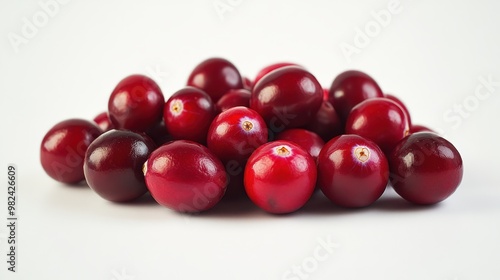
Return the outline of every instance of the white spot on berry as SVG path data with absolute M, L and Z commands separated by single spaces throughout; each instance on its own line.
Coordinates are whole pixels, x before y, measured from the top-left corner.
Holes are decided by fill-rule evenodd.
M 367 147 L 363 146 L 359 146 L 354 148 L 354 155 L 356 158 L 358 160 L 363 163 L 369 160 L 370 158 L 370 151 Z

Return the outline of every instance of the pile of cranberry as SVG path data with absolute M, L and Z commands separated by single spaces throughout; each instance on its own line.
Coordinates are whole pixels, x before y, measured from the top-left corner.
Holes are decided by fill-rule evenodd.
M 150 78 L 140 75 L 132 75 L 119 82 L 109 98 L 108 111 L 99 115 L 92 121 L 72 119 L 58 123 L 47 132 L 41 144 L 41 162 L 46 173 L 57 181 L 74 184 L 84 180 L 102 198 L 116 202 L 133 201 L 149 191 L 158 204 L 180 212 L 200 212 L 210 209 L 223 199 L 236 199 L 248 197 L 257 206 L 270 213 L 291 213 L 302 207 L 318 188 L 335 204 L 343 207 L 356 208 L 369 206 L 380 197 L 389 184 L 406 201 L 422 205 L 435 204 L 449 197 L 460 184 L 464 172 L 460 154 L 452 144 L 426 127 L 412 124 L 407 108 L 399 99 L 382 91 L 373 78 L 360 71 L 346 71 L 336 77 L 329 90 L 323 89 L 315 77 L 303 67 L 290 63 L 273 64 L 261 70 L 254 81 L 242 77 L 236 67 L 226 59 L 212 58 L 199 63 L 189 76 L 186 87 L 172 94 L 166 102 L 159 86 Z

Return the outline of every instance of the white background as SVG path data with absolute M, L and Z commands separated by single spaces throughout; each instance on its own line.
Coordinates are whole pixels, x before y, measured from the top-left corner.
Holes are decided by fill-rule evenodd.
M 500 85 L 482 89 L 481 79 L 500 81 L 499 1 L 401 1 L 399 11 L 378 31 L 372 25 L 373 13 L 386 9 L 390 1 L 249 1 L 245 0 L 163 1 L 70 1 L 62 5 L 44 22 L 43 9 L 37 1 L 2 1 L 0 5 L 0 110 L 1 117 L 0 171 L 0 218 L 0 279 L 287 279 L 378 279 L 424 279 L 429 280 L 500 279 L 500 202 L 498 153 Z M 109 94 L 120 79 L 135 72 L 150 75 L 158 82 L 167 97 L 184 85 L 191 69 L 202 60 L 213 56 L 225 57 L 235 63 L 243 74 L 253 78 L 259 69 L 273 62 L 292 61 L 306 66 L 326 88 L 339 72 L 349 69 L 359 69 L 372 75 L 384 90 L 400 97 L 408 104 L 414 121 L 441 131 L 462 153 L 465 169 L 463 182 L 455 194 L 443 203 L 431 208 L 412 207 L 390 192 L 370 208 L 354 211 L 336 208 L 319 197 L 295 214 L 284 216 L 269 215 L 250 205 L 223 205 L 208 213 L 196 216 L 177 214 L 147 199 L 135 204 L 114 204 L 103 200 L 86 187 L 70 187 L 57 183 L 44 174 L 39 163 L 39 145 L 44 134 L 54 124 L 64 119 L 77 117 L 90 119 L 106 108 Z M 18 208 L 18 273 L 7 272 L 6 181 L 8 163 L 15 163 L 19 168 Z M 320 240 L 335 242 L 336 246 L 315 262 L 314 253 L 322 244 Z M 364 30 L 366 26 L 373 28 L 369 43 L 355 42 L 356 28 Z M 358 48 L 358 52 L 348 58 L 338 46 L 344 43 Z M 40 26 L 24 34 L 25 19 Z M 213 3 L 231 6 L 231 11 L 217 12 Z M 293 275 L 292 268 L 303 265 L 303 275 Z M 11 43 L 14 36 L 24 37 L 22 43 Z M 453 110 L 465 105 L 461 116 Z

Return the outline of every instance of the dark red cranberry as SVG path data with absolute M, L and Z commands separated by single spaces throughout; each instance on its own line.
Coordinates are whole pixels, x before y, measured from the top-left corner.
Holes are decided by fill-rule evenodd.
M 321 86 L 313 75 L 300 67 L 294 66 L 286 66 L 273 71 L 265 76 L 255 84 L 250 101 L 250 107 L 259 113 L 264 119 L 268 125 L 269 129 L 276 133 L 282 131 L 287 128 L 292 128 L 304 126 L 313 119 L 321 105 L 323 95 Z
M 151 78 L 141 75 L 132 75 L 125 78 L 116 86 L 111 95 L 108 104 L 108 113 L 111 121 L 116 129 L 123 129 L 141 132 L 145 132 L 161 121 L 164 103 L 165 103 L 164 97 L 158 85 Z
M 282 132 L 277 135 L 276 140 L 284 140 L 292 142 L 298 145 L 310 154 L 316 162 L 318 156 L 321 150 L 325 143 L 316 133 L 309 131 L 305 129 L 289 129 Z
M 112 129 L 114 129 L 114 127 L 110 120 L 107 112 L 103 112 L 99 114 L 92 120 L 99 126 L 99 128 L 104 132 L 106 132 Z
M 389 179 L 389 168 L 387 160 L 381 149 L 373 142 L 360 136 L 354 135 L 343 135 L 334 138 L 327 143 L 322 150 L 318 158 L 318 177 L 319 185 L 323 193 L 334 203 L 340 206 L 347 207 L 365 207 L 373 203 L 383 194 Z
M 235 161 L 243 165 L 254 150 L 263 144 L 267 142 L 268 136 L 267 126 L 261 116 L 253 110 L 245 107 L 233 107 L 219 114 L 213 121 L 208 131 L 207 144 L 208 148 L 220 159 L 225 163 L 231 161 Z
M 343 133 L 344 127 L 334 108 L 329 101 L 323 101 L 322 105 L 317 112 L 315 116 L 305 127 L 307 129 L 317 134 L 326 142 L 334 137 L 339 135 Z
M 408 121 L 411 127 L 411 116 L 409 111 L 405 104 L 398 98 L 396 96 L 389 94 L 385 94 L 385 96 L 384 97 L 389 99 L 393 101 L 401 107 L 406 114 L 408 119 Z
M 347 134 L 357 134 L 373 141 L 388 155 L 400 140 L 409 134 L 409 125 L 406 114 L 395 102 L 386 98 L 371 98 L 355 106 L 348 117 L 345 130 Z
M 86 120 L 78 119 L 70 119 L 58 123 L 49 130 L 45 135 L 41 143 L 40 150 L 40 159 L 42 167 L 47 174 L 55 180 L 63 183 L 74 184 L 84 180 L 84 173 L 83 168 L 85 153 L 90 144 L 101 134 L 100 128 L 94 123 Z
M 210 58 L 197 65 L 188 78 L 187 85 L 201 89 L 205 92 L 212 98 L 213 102 L 217 102 L 225 93 L 232 89 L 239 89 L 243 88 L 243 83 L 242 78 L 237 68 L 232 63 L 225 59 L 219 58 Z
M 147 136 L 153 140 L 156 146 L 160 146 L 164 144 L 173 140 L 172 136 L 169 134 L 165 125 L 164 121 L 162 121 L 154 126 L 148 131 L 146 132 Z
M 193 87 L 187 87 L 178 91 L 171 96 L 165 104 L 164 113 L 164 120 L 167 130 L 172 136 L 175 139 L 179 139 L 195 141 L 201 143 L 205 143 L 207 138 L 208 129 L 216 113 L 214 104 L 209 96 L 201 90 Z
M 107 200 L 115 202 L 125 202 L 133 200 L 141 196 L 147 192 L 142 167 L 155 147 L 152 141 L 144 136 L 130 131 L 115 130 L 111 130 L 98 137 L 89 147 L 85 157 L 84 172 L 85 170 L 85 178 L 88 184 L 98 195 Z
M 253 83 L 248 77 L 244 77 L 242 78 L 243 80 L 243 88 L 249 90 L 250 92 L 253 87 Z
M 216 104 L 216 105 L 218 112 L 222 112 L 227 110 L 227 109 L 239 106 L 249 107 L 249 105 L 251 93 L 249 90 L 245 89 L 237 89 L 235 90 L 231 90 L 220 98 Z
M 366 99 L 377 97 L 383 97 L 384 95 L 382 91 L 374 79 L 368 75 L 360 71 L 350 70 L 342 73 L 337 76 L 332 83 L 329 93 L 329 100 L 334 107 L 341 120 L 345 123 L 346 120 L 352 108 Z
M 461 156 L 457 150 L 450 142 L 434 133 L 424 132 L 412 134 L 402 140 L 396 147 L 389 158 L 389 162 L 391 169 L 391 183 L 395 191 L 406 200 L 416 204 L 434 204 L 444 200 L 454 193 L 457 188 L 460 184 L 463 174 L 463 164 Z
M 425 126 L 416 124 L 411 124 L 410 131 L 411 133 L 424 132 L 434 132 L 433 130 Z
M 315 162 L 309 154 L 297 145 L 289 141 L 274 141 L 263 145 L 254 152 L 249 159 L 245 168 L 244 179 L 245 190 L 250 199 L 260 208 L 268 212 L 278 214 L 290 213 L 295 211 L 302 207 L 310 198 L 315 188 L 317 173 Z
M 295 66 L 302 67 L 299 65 L 294 63 L 286 62 L 278 62 L 280 63 L 275 63 L 267 66 L 260 70 L 256 76 L 253 83 L 255 85 L 263 77 L 269 73 L 277 69 L 288 66 Z
M 146 163 L 144 172 L 147 185 L 150 192 L 155 200 L 160 204 L 171 209 L 182 212 L 199 212 L 207 210 L 216 205 L 221 199 L 225 193 L 228 180 L 223 164 L 209 149 L 199 143 L 183 140 L 178 140 L 163 145 L 153 152 Z

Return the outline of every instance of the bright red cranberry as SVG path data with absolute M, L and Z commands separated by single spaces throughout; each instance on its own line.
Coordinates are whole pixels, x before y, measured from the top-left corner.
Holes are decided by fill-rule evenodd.
M 146 138 L 142 135 L 130 131 L 112 130 L 103 134 L 94 141 L 89 147 L 85 157 L 84 171 L 86 180 L 88 184 L 98 195 L 107 200 L 115 202 L 125 202 L 133 200 L 144 195 L 147 191 L 142 170 L 143 165 L 155 147 L 152 140 Z
M 84 173 L 83 168 L 85 152 L 90 144 L 101 134 L 101 129 L 94 123 L 86 120 L 78 119 L 70 119 L 58 123 L 49 130 L 45 135 L 41 143 L 40 150 L 40 158 L 42 167 L 47 174 L 55 180 L 63 183 L 74 184 L 84 180 Z
M 332 83 L 329 93 L 329 100 L 334 107 L 339 116 L 344 123 L 353 107 L 365 100 L 376 97 L 383 97 L 384 95 L 382 91 L 374 79 L 365 73 L 358 71 L 350 70 L 342 73 L 337 76 Z
M 236 107 L 239 106 L 249 107 L 249 105 L 251 93 L 249 90 L 245 89 L 237 89 L 235 90 L 231 90 L 220 98 L 216 104 L 217 109 L 219 112 L 223 112 L 230 108 Z
M 243 88 L 243 83 L 242 78 L 237 68 L 232 63 L 225 59 L 219 58 L 210 58 L 197 65 L 188 78 L 187 85 L 201 89 L 205 92 L 212 98 L 213 102 L 217 102 L 225 93 L 232 89 L 239 89 Z
M 160 146 L 164 144 L 173 140 L 172 136 L 169 134 L 165 125 L 164 121 L 162 121 L 154 126 L 148 131 L 146 133 L 149 138 L 154 141 L 154 142 L 156 146 Z
M 267 126 L 261 116 L 253 110 L 245 107 L 235 107 L 227 110 L 218 115 L 213 121 L 209 129 L 207 140 L 207 146 L 215 155 L 225 163 L 231 161 L 235 161 L 243 165 L 254 150 L 263 144 L 267 142 L 268 136 Z
M 277 135 L 276 140 L 284 140 L 292 142 L 298 145 L 310 154 L 316 162 L 318 156 L 321 150 L 325 143 L 316 133 L 309 131 L 305 129 L 289 129 L 282 132 Z
M 99 126 L 99 128 L 104 132 L 106 132 L 112 129 L 114 129 L 114 127 L 110 120 L 107 112 L 103 112 L 99 114 L 92 120 Z
M 434 133 L 425 132 L 421 132 L 410 135 L 402 140 L 396 147 L 389 158 L 389 162 L 391 169 L 391 183 L 395 191 L 406 200 L 416 204 L 434 204 L 444 200 L 454 193 L 462 180 L 463 172 L 463 164 L 461 156 L 457 150 L 450 142 Z
M 319 135 L 323 140 L 323 141 L 327 142 L 334 137 L 339 135 L 343 133 L 344 127 L 334 108 L 329 101 L 323 101 L 323 102 L 320 108 L 317 112 L 315 116 L 305 127 L 307 129 Z
M 147 185 L 150 192 L 155 200 L 160 204 L 171 209 L 182 212 L 199 212 L 207 210 L 216 205 L 221 199 L 225 193 L 228 180 L 223 164 L 209 149 L 199 143 L 183 140 L 178 140 L 163 145 L 153 152 L 146 163 L 144 172 Z
M 288 66 L 295 66 L 302 67 L 299 65 L 294 63 L 286 62 L 281 62 L 279 63 L 275 63 L 267 66 L 260 70 L 256 76 L 253 83 L 254 85 L 266 75 L 271 72 L 277 69 L 282 68 Z
M 161 121 L 164 103 L 165 103 L 164 97 L 158 85 L 151 78 L 141 75 L 131 75 L 120 81 L 111 94 L 108 104 L 108 111 L 110 119 L 116 129 L 123 129 L 141 132 L 145 132 L 153 126 Z
M 310 198 L 315 188 L 317 173 L 315 162 L 309 154 L 297 145 L 289 141 L 274 141 L 263 145 L 254 152 L 249 159 L 245 168 L 244 179 L 245 190 L 250 199 L 260 208 L 268 212 L 278 214 L 290 213 L 295 211 L 302 207 Z
M 416 124 L 411 124 L 410 131 L 411 133 L 424 132 L 434 132 L 433 130 L 425 126 Z
M 250 107 L 259 113 L 264 119 L 268 125 L 269 129 L 275 132 L 280 132 L 287 128 L 292 128 L 304 126 L 313 119 L 321 105 L 323 95 L 321 86 L 312 74 L 300 67 L 294 66 L 286 66 L 273 71 L 265 76 L 255 84 L 250 101 Z
M 389 94 L 385 94 L 384 97 L 389 99 L 393 101 L 401 107 L 406 114 L 408 119 L 408 121 L 411 127 L 411 116 L 409 111 L 405 104 L 398 98 L 396 96 Z
M 388 155 L 400 140 L 409 134 L 409 125 L 406 114 L 396 103 L 386 98 L 371 98 L 355 106 L 348 117 L 345 130 L 347 134 L 357 134 L 373 141 Z
M 323 148 L 318 158 L 318 177 L 319 185 L 323 193 L 334 203 L 340 206 L 347 207 L 365 207 L 373 203 L 383 194 L 389 179 L 389 168 L 387 160 L 381 149 L 373 142 L 360 136 L 354 135 L 343 135 L 330 140 Z
M 249 90 L 250 92 L 253 87 L 253 83 L 248 77 L 244 77 L 242 78 L 243 80 L 243 88 Z
M 195 141 L 201 143 L 205 143 L 207 138 L 208 129 L 216 113 L 214 104 L 209 96 L 201 90 L 193 87 L 187 87 L 178 91 L 171 96 L 165 104 L 164 113 L 164 121 L 168 132 L 172 135 L 174 139 L 178 139 Z

